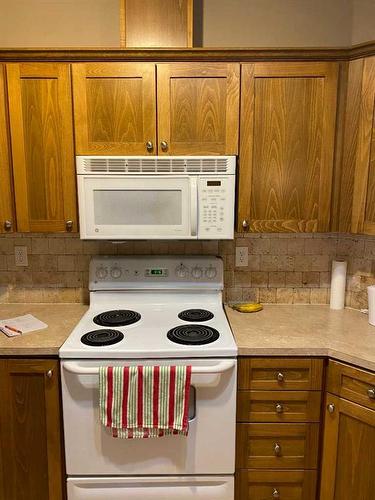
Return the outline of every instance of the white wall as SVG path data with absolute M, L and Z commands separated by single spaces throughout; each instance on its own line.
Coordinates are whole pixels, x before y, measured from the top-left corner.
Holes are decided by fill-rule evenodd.
M 368 41 L 375 40 L 375 0 L 352 0 L 353 4 L 352 11 L 352 44 L 359 44 Z
M 203 46 L 210 47 L 293 47 L 345 46 L 375 39 L 375 0 L 196 0 L 203 3 Z M 108 47 L 119 46 L 119 0 L 0 0 L 0 47 L 83 47 L 87 46 Z
M 203 46 L 254 47 L 323 46 L 346 46 L 351 44 L 351 0 L 208 0 L 203 1 Z
M 0 46 L 5 47 L 63 47 L 74 46 L 78 47 L 91 46 L 119 46 L 119 0 L 0 0 Z

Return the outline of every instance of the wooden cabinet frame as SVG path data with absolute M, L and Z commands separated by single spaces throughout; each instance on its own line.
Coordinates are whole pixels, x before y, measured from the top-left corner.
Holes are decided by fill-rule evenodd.
M 72 65 L 73 81 L 74 118 L 76 145 L 76 154 L 81 155 L 123 155 L 125 150 L 132 155 L 141 155 L 156 154 L 157 149 L 156 140 L 156 102 L 155 63 L 81 63 Z M 89 115 L 88 83 L 99 79 L 116 80 L 141 81 L 141 103 L 134 103 L 142 107 L 139 117 L 134 112 L 126 125 L 119 116 L 117 126 L 119 135 L 123 135 L 125 125 L 137 131 L 142 130 L 143 136 L 142 141 L 96 141 L 90 140 L 89 127 L 95 133 L 95 127 L 101 127 L 105 132 L 106 126 L 110 126 L 109 120 L 115 120 L 114 116 L 108 118 L 107 122 L 90 124 Z M 113 102 L 106 103 L 104 96 L 100 105 L 109 107 Z M 146 143 L 151 141 L 153 145 L 150 151 L 146 148 Z M 129 106 L 134 106 L 130 93 L 128 99 Z M 106 110 L 96 109 L 94 111 L 102 113 Z
M 240 158 L 238 227 L 238 231 L 271 231 L 280 232 L 289 231 L 296 232 L 329 231 L 330 227 L 330 215 L 334 151 L 338 72 L 338 67 L 335 63 L 315 62 L 267 62 L 243 64 L 241 68 L 241 115 Z M 267 78 L 324 79 L 322 109 L 323 115 L 320 121 L 320 130 L 316 131 L 316 140 L 319 134 L 321 142 L 321 154 L 315 153 L 320 162 L 319 173 L 319 200 L 311 200 L 309 211 L 310 218 L 315 209 L 311 205 L 317 201 L 317 217 L 301 220 L 297 218 L 288 220 L 273 218 L 261 220 L 251 219 L 253 201 L 252 197 L 253 179 L 254 172 L 257 167 L 254 163 L 254 138 L 258 128 L 255 122 L 255 102 L 256 98 L 255 87 L 256 80 Z M 277 196 L 284 197 L 289 193 L 269 193 L 277 200 Z M 264 199 L 265 209 L 269 213 L 268 201 Z M 306 144 L 307 150 L 314 148 L 315 144 Z M 293 179 L 289 179 L 289 189 L 292 190 Z M 279 169 L 283 168 L 282 162 L 279 158 Z M 317 182 L 314 179 L 308 182 Z M 284 176 L 289 174 L 285 171 Z
M 368 199 L 369 190 L 375 191 L 375 184 L 370 185 L 369 180 L 370 172 L 375 171 L 375 56 L 364 60 L 361 93 L 361 98 L 359 124 L 354 179 L 353 208 L 351 229 L 353 233 L 358 233 L 375 234 L 375 209 L 374 212 L 374 220 L 366 220 L 366 207 Z M 375 200 L 375 195 L 372 195 L 372 199 Z
M 13 164 L 14 187 L 17 216 L 17 227 L 20 232 L 55 232 L 78 231 L 77 218 L 75 168 L 74 157 L 70 65 L 59 63 L 20 63 L 22 64 L 7 64 L 8 92 Z M 33 99 L 38 99 L 43 95 L 44 104 L 35 112 L 30 105 L 24 106 L 25 93 L 22 82 L 56 82 L 54 92 L 45 88 L 37 89 L 37 83 L 27 96 L 33 94 Z M 38 204 L 38 197 L 42 188 L 45 192 L 44 208 L 38 211 L 47 213 L 45 217 L 32 216 L 29 203 Z M 38 185 L 35 179 L 36 173 L 31 170 L 30 163 L 46 169 L 43 187 Z M 42 136 L 39 151 L 33 140 L 33 135 Z M 26 117 L 24 111 L 26 107 L 34 113 Z
M 159 154 L 180 155 L 192 155 L 207 154 L 218 155 L 222 154 L 235 155 L 238 151 L 239 111 L 239 90 L 240 80 L 239 64 L 233 63 L 203 63 L 194 62 L 190 63 L 163 63 L 157 65 L 158 119 L 158 132 L 159 146 L 164 141 L 168 144 L 166 149 L 159 147 Z M 224 121 L 225 132 L 222 141 L 218 142 L 204 141 L 200 142 L 194 137 L 189 140 L 174 142 L 172 135 L 173 126 L 183 126 L 183 123 L 177 125 L 172 122 L 172 109 L 174 105 L 172 91 L 172 80 L 196 79 L 201 81 L 208 79 L 225 80 L 225 110 L 218 109 L 220 99 L 217 89 L 208 91 L 212 99 L 207 99 L 208 108 L 194 109 L 201 125 L 200 132 L 206 131 L 210 128 L 211 133 L 216 133 Z M 188 89 L 184 102 L 182 119 L 188 121 L 192 118 L 192 109 L 188 110 L 190 104 L 193 100 L 193 96 L 188 94 Z M 203 91 L 200 87 L 198 93 L 200 98 Z M 175 114 L 181 118 L 181 113 L 177 112 Z M 191 88 L 191 93 L 195 89 Z M 212 123 L 207 123 L 210 119 Z
M 327 404 L 324 433 L 323 456 L 320 493 L 320 500 L 336 500 L 335 491 L 337 480 L 338 447 L 340 428 L 340 416 L 342 415 L 350 417 L 368 426 L 375 427 L 375 412 L 372 410 L 338 397 L 331 394 L 327 394 Z M 357 485 L 364 490 L 358 491 L 358 498 L 370 498 L 370 496 L 366 496 L 366 491 L 367 485 Z M 358 457 L 354 457 L 346 456 L 348 461 L 354 458 L 358 461 Z M 329 412 L 329 405 L 333 405 L 333 411 Z M 373 449 L 373 443 L 368 443 L 368 446 Z
M 65 479 L 63 474 L 62 427 L 60 401 L 59 362 L 55 360 L 9 359 L 1 359 L 0 364 L 0 393 L 1 397 L 0 424 L 2 456 L 4 462 L 0 471 L 4 474 L 1 487 L 6 493 L 3 498 L 49 498 L 53 500 L 64 500 Z M 45 429 L 45 435 L 35 435 L 36 429 Z M 31 396 L 36 396 L 36 391 L 41 406 L 37 406 L 35 399 Z M 33 424 L 34 419 L 38 421 L 35 430 Z
M 5 70 L 4 66 L 0 63 L 0 194 L 0 233 L 15 231 L 14 211 L 12 186 L 11 163 L 8 132 L 7 107 L 6 101 Z M 11 223 L 10 228 L 8 223 Z

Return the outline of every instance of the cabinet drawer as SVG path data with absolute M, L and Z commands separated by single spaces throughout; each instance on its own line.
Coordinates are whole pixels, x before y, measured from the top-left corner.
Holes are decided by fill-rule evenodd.
M 319 422 L 321 409 L 321 391 L 239 391 L 237 403 L 237 421 L 242 422 Z
M 317 469 L 317 462 L 319 439 L 319 423 L 315 424 L 237 424 L 237 448 L 236 455 L 238 468 L 269 469 Z
M 359 404 L 375 410 L 375 374 L 373 373 L 351 367 L 334 361 L 329 362 L 328 376 L 327 391 Z
M 242 358 L 239 362 L 239 389 L 266 390 L 320 390 L 322 385 L 323 359 L 269 358 Z
M 316 496 L 316 471 L 254 471 L 240 470 L 237 475 L 236 480 L 236 500 L 271 500 L 275 499 L 284 500 L 315 500 Z

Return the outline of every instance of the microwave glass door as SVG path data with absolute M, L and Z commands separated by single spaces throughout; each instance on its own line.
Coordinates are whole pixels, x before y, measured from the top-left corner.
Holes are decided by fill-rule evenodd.
M 145 176 L 132 178 L 91 176 L 79 176 L 79 183 L 81 224 L 81 238 L 93 238 L 97 239 L 113 237 L 114 239 L 149 238 L 196 238 L 197 182 L 195 177 L 168 178 L 164 177 L 149 177 Z

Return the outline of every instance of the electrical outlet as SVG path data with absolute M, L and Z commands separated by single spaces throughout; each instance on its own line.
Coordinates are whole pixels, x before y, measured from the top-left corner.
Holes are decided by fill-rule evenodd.
M 15 264 L 16 266 L 27 267 L 28 265 L 28 259 L 27 246 L 15 246 L 14 248 L 15 260 Z
M 235 263 L 236 267 L 247 267 L 248 265 L 248 247 L 236 247 L 236 256 Z

